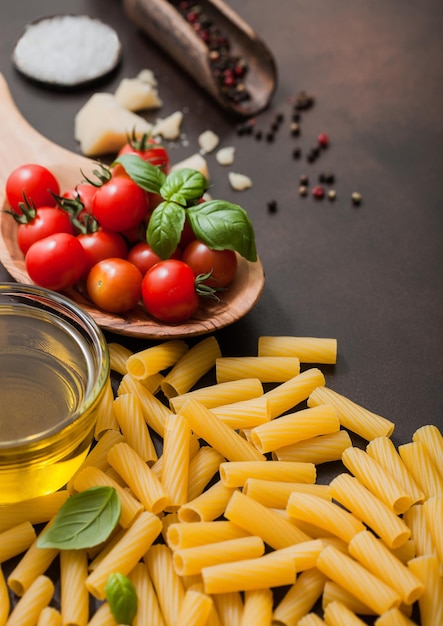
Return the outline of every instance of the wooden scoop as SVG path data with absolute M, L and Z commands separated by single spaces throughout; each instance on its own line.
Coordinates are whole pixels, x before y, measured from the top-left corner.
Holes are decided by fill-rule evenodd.
M 62 192 L 79 183 L 85 175 L 90 176 L 97 165 L 93 160 L 72 152 L 57 145 L 38 133 L 22 116 L 15 105 L 4 77 L 0 74 L 0 248 L 0 261 L 14 279 L 22 283 L 31 283 L 26 270 L 24 257 L 17 243 L 17 222 L 1 209 L 8 208 L 5 197 L 5 183 L 12 170 L 23 164 L 36 163 L 47 167 L 56 175 Z M 84 292 L 71 288 L 66 294 L 88 312 L 103 329 L 116 333 L 153 339 L 196 336 L 212 332 L 233 323 L 245 315 L 258 301 L 263 291 L 265 278 L 261 261 L 251 263 L 240 256 L 236 277 L 220 302 L 210 300 L 203 302 L 192 319 L 181 325 L 163 325 L 149 316 L 140 304 L 127 315 L 116 315 L 96 309 Z
M 246 62 L 248 69 L 243 82 L 250 98 L 240 101 L 236 101 L 221 90 L 219 81 L 215 78 L 209 49 L 190 22 L 185 19 L 175 6 L 166 0 L 124 0 L 124 7 L 128 15 L 140 29 L 168 54 L 202 87 L 213 96 L 222 107 L 234 115 L 247 117 L 256 114 L 267 107 L 276 88 L 277 78 L 276 65 L 271 51 L 246 22 L 221 0 L 199 0 L 199 6 L 210 21 L 226 35 L 232 50 L 232 54 L 241 58 Z

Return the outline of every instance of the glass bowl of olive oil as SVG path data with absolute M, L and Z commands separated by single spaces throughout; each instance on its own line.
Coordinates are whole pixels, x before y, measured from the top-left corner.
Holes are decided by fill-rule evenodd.
M 100 329 L 92 318 L 66 296 L 35 286 L 12 283 L 0 283 L 0 505 L 25 500 L 53 492 L 64 486 L 74 474 L 86 456 L 92 443 L 99 405 L 109 376 L 109 356 L 106 341 Z

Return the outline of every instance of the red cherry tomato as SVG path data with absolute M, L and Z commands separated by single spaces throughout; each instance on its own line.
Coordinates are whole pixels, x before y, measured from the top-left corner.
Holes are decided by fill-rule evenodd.
M 56 207 L 41 207 L 35 210 L 35 216 L 26 223 L 20 223 L 17 230 L 17 240 L 19 247 L 23 254 L 26 254 L 30 246 L 37 241 L 53 234 L 61 232 L 68 233 L 74 235 L 74 228 L 67 213 L 60 208 Z
M 82 203 L 84 207 L 84 211 L 89 214 L 92 214 L 92 207 L 93 199 L 98 188 L 89 183 L 79 183 L 79 184 L 63 193 L 62 198 L 65 198 L 69 200 L 73 200 Z
M 99 228 L 96 232 L 78 234 L 77 237 L 86 252 L 87 263 L 86 273 L 98 262 L 108 258 L 126 258 L 128 251 L 126 241 L 120 233 Z
M 58 195 L 60 190 L 58 181 L 52 172 L 44 166 L 37 164 L 25 164 L 18 167 L 10 173 L 7 179 L 5 188 L 6 194 L 6 198 L 12 210 L 18 213 L 22 212 L 18 204 L 24 202 L 24 194 L 28 201 L 33 203 L 36 208 L 43 206 L 55 206 L 56 202 L 52 192 Z
M 170 164 L 169 156 L 167 151 L 163 146 L 147 135 L 143 135 L 139 140 L 135 139 L 132 139 L 125 144 L 120 150 L 117 155 L 117 157 L 127 154 L 131 154 L 136 155 L 155 166 L 160 168 L 164 173 L 168 173 Z M 125 173 L 123 166 L 117 164 L 112 172 L 116 175 L 120 175 Z
M 197 239 L 188 244 L 183 253 L 182 260 L 190 266 L 196 276 L 211 273 L 211 277 L 202 282 L 214 288 L 218 287 L 223 288 L 230 284 L 234 278 L 237 270 L 237 257 L 234 251 L 225 249 L 223 250 L 215 250 L 211 249 L 201 241 Z
M 110 180 L 97 189 L 93 201 L 92 211 L 94 216 L 102 227 L 111 230 L 120 232 L 130 230 L 139 226 L 146 216 L 149 208 L 147 195 L 145 191 L 141 188 L 132 180 L 125 176 L 113 176 Z
M 152 249 L 147 242 L 138 242 L 128 253 L 127 259 L 137 266 L 143 275 L 154 265 L 162 260 Z M 180 258 L 180 251 L 175 251 L 171 257 L 176 259 Z
M 184 322 L 194 314 L 198 307 L 199 297 L 196 291 L 194 274 L 191 268 L 181 260 L 173 259 L 168 259 L 159 262 L 146 272 L 142 284 L 142 300 L 147 311 L 154 317 L 162 322 L 175 324 Z
M 96 306 L 108 312 L 115 313 L 124 313 L 129 311 L 135 307 L 139 301 L 141 296 L 141 287 L 143 276 L 135 265 L 124 259 L 116 258 L 109 258 L 101 261 L 92 267 L 88 275 L 86 283 L 87 293 Z
M 74 285 L 84 274 L 86 266 L 86 257 L 83 247 L 75 236 L 67 233 L 58 233 L 37 241 L 30 246 L 25 258 L 26 269 L 32 281 L 41 286 L 56 291 L 64 290 Z

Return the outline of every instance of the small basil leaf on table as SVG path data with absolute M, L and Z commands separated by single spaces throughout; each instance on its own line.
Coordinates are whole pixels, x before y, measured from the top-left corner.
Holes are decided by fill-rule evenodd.
M 119 521 L 121 510 L 120 498 L 114 488 L 107 486 L 97 486 L 86 490 L 72 496 L 65 501 L 54 520 L 53 524 L 38 537 L 37 544 L 38 548 L 78 549 L 89 548 L 99 544 L 107 539 Z
M 168 259 L 176 249 L 179 243 L 184 225 L 186 216 L 185 209 L 177 204 L 172 202 L 162 202 L 156 207 L 151 215 L 148 226 L 146 235 L 148 244 L 157 255 L 162 259 Z
M 113 162 L 112 166 L 119 164 L 123 166 L 130 178 L 144 190 L 158 194 L 166 179 L 166 175 L 157 167 L 145 161 L 139 156 L 130 154 L 126 154 L 119 157 Z
M 196 237 L 202 241 L 210 248 L 218 250 L 225 249 L 234 250 L 248 260 L 253 262 L 257 260 L 257 255 L 253 225 L 246 211 L 238 205 L 222 200 L 210 200 L 187 209 L 187 216 L 192 229 Z
M 117 623 L 121 625 L 130 626 L 137 613 L 138 607 L 138 598 L 136 590 L 129 578 L 121 573 L 118 572 L 109 574 L 105 589 L 106 598 L 109 604 L 110 610 Z

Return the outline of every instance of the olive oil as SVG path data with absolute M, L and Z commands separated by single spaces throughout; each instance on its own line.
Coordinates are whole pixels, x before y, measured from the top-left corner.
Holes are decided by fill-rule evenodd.
M 94 416 L 101 393 L 97 393 L 97 374 L 101 366 L 98 353 L 87 333 L 63 316 L 55 316 L 43 308 L 28 314 L 25 308 L 14 307 L 9 314 L 0 314 L 0 504 L 26 499 L 52 492 L 65 485 L 81 464 L 91 444 L 95 422 Z

